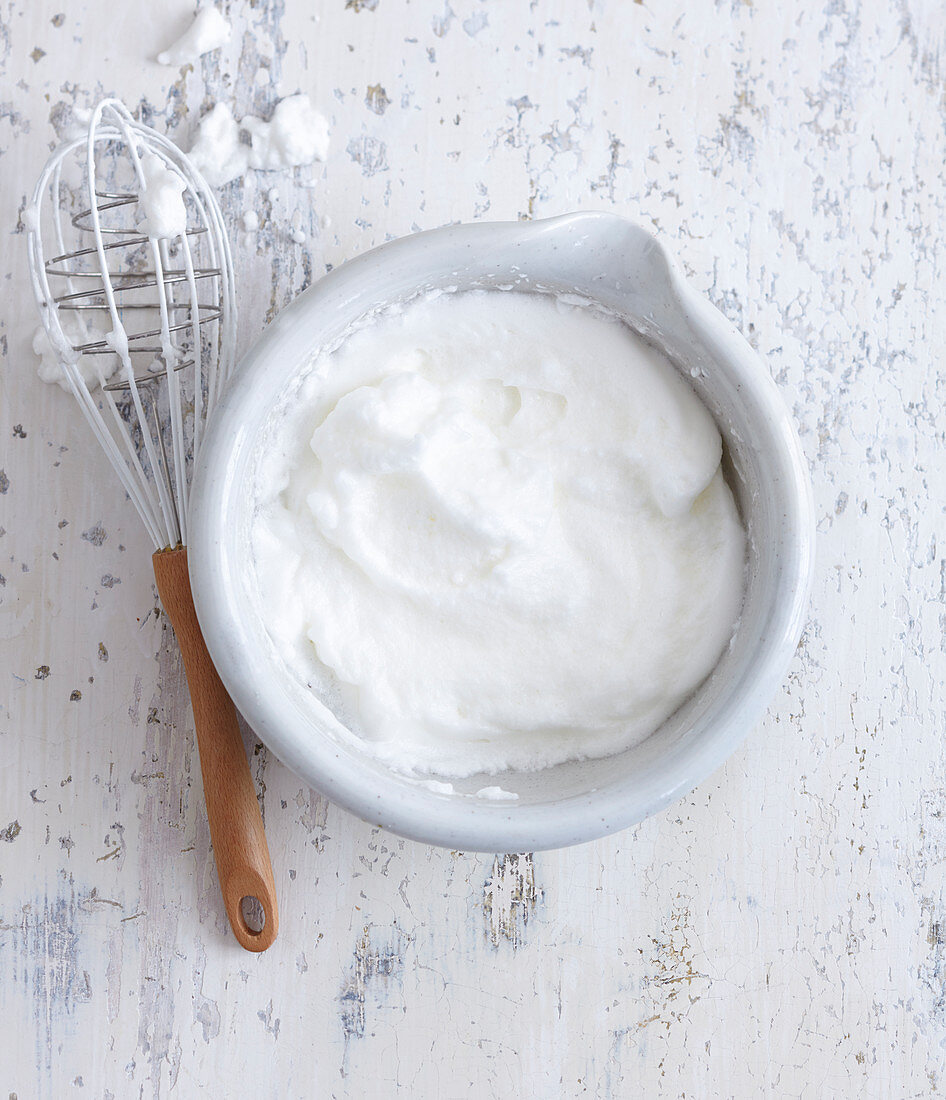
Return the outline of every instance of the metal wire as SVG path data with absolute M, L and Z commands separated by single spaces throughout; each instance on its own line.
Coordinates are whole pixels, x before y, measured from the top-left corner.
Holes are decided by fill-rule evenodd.
M 158 549 L 186 542 L 189 475 L 205 421 L 232 367 L 236 315 L 230 250 L 218 205 L 206 181 L 169 139 L 136 121 L 118 100 L 105 100 L 94 109 L 86 137 L 67 143 L 53 154 L 39 179 L 27 215 L 29 260 L 35 298 L 48 339 L 58 354 L 66 380 Z M 149 236 L 140 229 L 140 193 L 146 182 L 141 161 L 150 153 L 181 178 L 187 215 L 185 231 L 171 240 Z M 136 179 L 134 187 L 108 185 L 123 171 Z M 80 368 L 80 359 L 87 356 L 93 379 Z M 54 255 L 46 258 L 45 238 L 52 242 Z

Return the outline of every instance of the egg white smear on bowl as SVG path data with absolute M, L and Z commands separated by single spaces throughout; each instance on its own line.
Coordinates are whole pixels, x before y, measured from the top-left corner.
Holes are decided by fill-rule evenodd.
M 407 774 L 455 777 L 543 767 L 622 751 L 652 734 L 709 675 L 732 637 L 743 599 L 746 538 L 721 466 L 722 438 L 710 414 L 675 366 L 617 318 L 553 295 L 485 290 L 430 295 L 381 311 L 335 347 L 316 354 L 296 391 L 274 419 L 256 467 L 251 544 L 259 615 L 288 668 L 388 765 Z

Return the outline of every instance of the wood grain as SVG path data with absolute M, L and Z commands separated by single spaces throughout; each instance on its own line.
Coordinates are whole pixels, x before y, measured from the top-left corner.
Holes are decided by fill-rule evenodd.
M 215 861 L 226 911 L 235 937 L 246 950 L 260 952 L 271 946 L 278 934 L 278 910 L 273 873 L 259 805 L 237 720 L 236 709 L 218 675 L 206 647 L 194 607 L 188 571 L 186 547 L 156 551 L 152 558 L 158 593 L 173 626 L 184 662 L 194 716 L 205 800 Z M 250 928 L 243 908 L 244 898 L 257 900 L 265 918 L 261 929 Z

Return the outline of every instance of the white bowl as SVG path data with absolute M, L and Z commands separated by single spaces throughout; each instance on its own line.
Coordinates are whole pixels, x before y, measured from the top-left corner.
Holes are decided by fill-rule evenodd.
M 383 245 L 330 273 L 279 314 L 240 366 L 203 443 L 191 503 L 189 560 L 197 610 L 211 655 L 238 708 L 273 752 L 304 781 L 367 821 L 421 841 L 467 850 L 516 851 L 550 848 L 587 841 L 635 823 L 690 791 L 724 761 L 759 719 L 785 674 L 803 625 L 812 565 L 814 526 L 808 474 L 790 417 L 765 367 L 736 329 L 702 297 L 689 288 L 664 248 L 643 229 L 613 214 L 581 213 L 530 223 L 478 223 L 425 232 Z M 534 773 L 508 773 L 456 783 L 457 794 L 439 794 L 379 763 L 283 665 L 257 613 L 249 544 L 253 504 L 249 491 L 270 415 L 316 350 L 339 339 L 353 322 L 382 305 L 409 297 L 423 288 L 511 287 L 574 293 L 604 304 L 669 355 L 712 411 L 724 437 L 727 472 L 749 533 L 750 557 L 745 606 L 732 643 L 711 676 L 679 710 L 642 744 L 608 758 L 568 763 Z M 519 793 L 517 802 L 494 802 L 475 797 L 477 788 L 496 785 Z

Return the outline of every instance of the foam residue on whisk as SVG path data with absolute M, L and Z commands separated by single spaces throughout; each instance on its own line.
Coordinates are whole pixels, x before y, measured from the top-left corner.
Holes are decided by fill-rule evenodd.
M 221 211 L 212 192 L 181 151 L 164 135 L 136 121 L 121 101 L 106 98 L 92 110 L 86 138 L 66 141 L 49 158 L 35 186 L 25 223 L 32 290 L 49 343 L 36 341 L 48 376 L 53 372 L 51 357 L 57 357 L 70 391 L 144 523 L 156 550 L 186 542 L 189 478 L 206 419 L 232 367 L 236 316 L 232 258 Z M 93 396 L 92 387 L 105 377 L 101 370 L 118 371 L 122 383 Z M 140 375 L 131 359 L 145 352 L 160 355 Z M 197 279 L 207 277 L 214 286 L 209 302 L 199 300 Z M 91 312 L 106 331 L 95 331 L 86 319 Z M 182 221 L 180 180 L 184 182 L 185 217 Z M 141 214 L 151 236 L 143 242 Z M 169 247 L 162 235 L 173 233 L 175 240 Z
M 83 384 L 91 390 L 108 381 L 118 364 L 113 358 L 101 356 L 80 356 L 73 352 L 68 358 L 63 349 L 57 349 L 53 344 L 44 327 L 40 325 L 33 334 L 32 349 L 41 359 L 36 373 L 42 382 L 49 384 L 57 384 L 65 391 L 72 392 L 63 364 L 68 359 L 79 372 Z M 77 325 L 63 326 L 63 334 L 70 344 L 78 344 L 100 340 L 105 335 L 102 331 L 87 323 L 87 330 L 84 334 L 78 331 Z
M 186 188 L 186 182 L 155 153 L 145 153 L 140 162 L 143 179 L 139 191 L 138 202 L 140 227 L 149 237 L 168 239 L 182 235 L 186 229 L 186 209 L 183 196 Z

